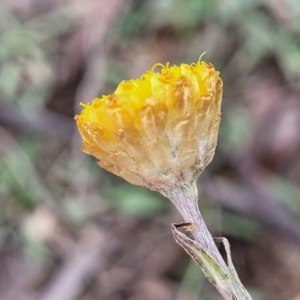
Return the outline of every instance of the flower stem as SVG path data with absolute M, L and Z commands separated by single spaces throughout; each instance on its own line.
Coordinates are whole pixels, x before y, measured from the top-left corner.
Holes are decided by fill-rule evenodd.
M 178 184 L 171 189 L 162 193 L 171 200 L 181 214 L 186 223 L 186 227 L 193 225 L 190 230 L 193 236 L 194 240 L 184 237 L 182 233 L 176 234 L 176 228 L 173 232 L 175 240 L 189 253 L 201 268 L 208 279 L 217 289 L 225 300 L 251 300 L 251 297 L 240 281 L 231 261 L 229 246 L 227 240 L 225 239 L 228 246 L 226 248 L 228 259 L 228 266 L 224 261 L 202 217 L 198 207 L 198 192 L 195 181 L 189 184 L 182 183 Z

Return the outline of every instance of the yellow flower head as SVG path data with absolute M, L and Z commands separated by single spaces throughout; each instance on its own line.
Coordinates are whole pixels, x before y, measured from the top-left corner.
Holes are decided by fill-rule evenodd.
M 183 64 L 179 66 L 173 66 L 156 64 L 152 69 L 137 79 L 121 82 L 114 93 L 94 99 L 92 104 L 86 104 L 81 114 L 75 117 L 83 142 L 82 150 L 98 159 L 100 166 L 134 184 L 145 186 L 151 189 L 161 191 L 165 190 L 180 182 L 192 181 L 198 176 L 212 159 L 215 150 L 220 119 L 220 112 L 222 93 L 222 81 L 213 65 L 199 61 L 191 65 Z M 158 66 L 162 68 L 157 74 L 154 69 Z

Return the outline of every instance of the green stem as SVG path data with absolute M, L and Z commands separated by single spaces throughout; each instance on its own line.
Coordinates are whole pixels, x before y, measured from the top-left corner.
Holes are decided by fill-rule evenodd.
M 171 189 L 162 193 L 171 200 L 181 214 L 185 222 L 195 224 L 195 226 L 191 232 L 198 247 L 197 258 L 193 257 L 201 268 L 208 279 L 217 289 L 225 300 L 253 300 L 240 281 L 230 260 L 227 266 L 220 253 L 202 217 L 198 207 L 198 192 L 195 181 L 190 184 L 181 183 L 175 186 Z M 186 249 L 184 245 L 180 245 Z M 177 240 L 179 244 L 181 243 Z

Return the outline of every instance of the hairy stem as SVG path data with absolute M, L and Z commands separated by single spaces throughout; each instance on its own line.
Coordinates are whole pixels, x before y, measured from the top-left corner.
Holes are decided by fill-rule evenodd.
M 197 252 L 197 258 L 193 257 L 200 266 L 204 273 L 211 283 L 213 283 L 225 300 L 251 300 L 251 297 L 241 283 L 234 269 L 233 265 L 227 266 L 220 253 L 202 217 L 198 207 L 198 193 L 196 183 L 192 182 L 191 184 L 180 183 L 168 191 L 164 191 L 164 195 L 171 200 L 181 214 L 186 223 L 190 223 L 194 224 L 193 228 L 191 231 L 194 239 L 197 243 L 197 247 L 202 250 Z M 186 248 L 181 243 L 181 247 Z

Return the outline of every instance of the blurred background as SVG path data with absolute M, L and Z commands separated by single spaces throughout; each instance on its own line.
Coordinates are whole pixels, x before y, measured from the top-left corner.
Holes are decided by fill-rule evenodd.
M 112 92 L 121 80 L 138 77 L 156 62 L 176 64 L 195 62 L 205 50 L 204 60 L 212 62 L 221 73 L 224 83 L 223 112 L 216 157 L 199 179 L 199 202 L 201 211 L 213 236 L 226 236 L 231 244 L 233 260 L 242 281 L 256 300 L 300 300 L 300 38 L 300 2 L 296 0 L 138 0 L 134 1 L 106 0 L 1 0 L 0 5 L 0 278 L 0 300 L 208 300 L 221 298 L 186 254 L 172 239 L 170 224 L 182 220 L 170 202 L 158 194 L 129 184 L 98 167 L 95 160 L 80 151 L 81 141 L 73 120 L 74 115 L 80 111 L 79 102 L 90 102 L 94 97 Z

